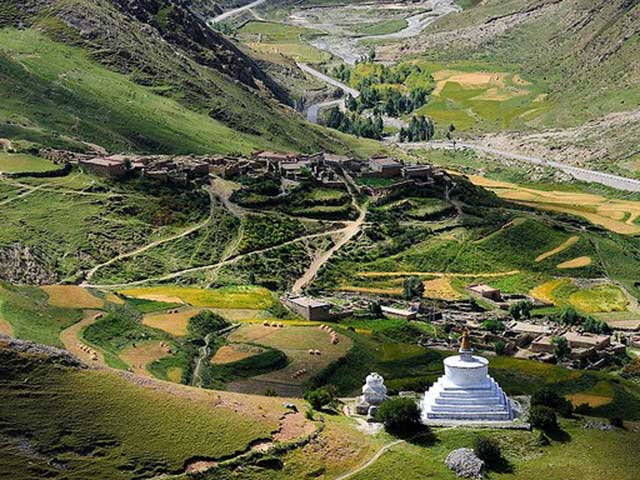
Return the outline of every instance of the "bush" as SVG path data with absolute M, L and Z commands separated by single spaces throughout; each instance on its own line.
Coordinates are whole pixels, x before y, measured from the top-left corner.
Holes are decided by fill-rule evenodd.
M 320 410 L 326 406 L 332 406 L 335 402 L 335 389 L 330 387 L 322 387 L 317 389 L 306 392 L 304 396 L 305 400 L 311 405 L 313 409 Z
M 533 405 L 530 411 L 530 422 L 533 427 L 538 428 L 544 431 L 549 431 L 556 430 L 558 427 L 557 417 L 553 409 L 542 405 Z
M 494 343 L 494 350 L 497 356 L 498 355 L 504 355 L 506 351 L 506 346 L 507 346 L 506 342 L 502 341 L 503 340 L 499 340 Z
M 497 441 L 493 439 L 483 437 L 479 437 L 475 440 L 474 447 L 474 452 L 478 458 L 484 461 L 486 465 L 490 467 L 498 465 L 503 461 L 500 447 Z
M 610 424 L 615 427 L 620 428 L 624 428 L 624 423 L 621 417 L 614 417 L 610 419 Z
M 579 415 L 591 415 L 593 411 L 593 408 L 588 404 L 586 402 L 575 407 L 574 412 Z
M 214 333 L 230 325 L 222 316 L 210 311 L 204 311 L 199 313 L 190 319 L 187 327 L 189 338 L 203 338 L 210 334 Z
M 570 401 L 561 396 L 549 388 L 543 388 L 532 395 L 531 403 L 533 405 L 539 405 L 548 407 L 559 413 L 562 417 L 570 417 L 573 412 L 573 407 Z
M 383 422 L 388 432 L 399 433 L 408 433 L 416 431 L 421 424 L 420 419 L 420 411 L 417 404 L 414 399 L 408 398 L 396 397 L 387 400 L 380 405 L 377 414 L 377 419 Z
M 424 293 L 424 285 L 421 279 L 417 277 L 410 277 L 405 279 L 403 285 L 403 299 L 410 300 L 414 298 L 421 298 Z

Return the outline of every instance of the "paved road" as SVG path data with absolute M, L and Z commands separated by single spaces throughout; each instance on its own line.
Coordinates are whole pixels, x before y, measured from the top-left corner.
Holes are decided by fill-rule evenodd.
M 210 19 L 210 23 L 219 23 L 253 8 L 265 3 L 266 0 L 257 0 L 249 4 L 224 13 L 216 17 Z
M 335 87 L 340 89 L 346 93 L 352 95 L 354 98 L 359 96 L 360 92 L 337 80 L 313 68 L 308 65 L 301 63 L 297 63 L 298 67 L 305 72 Z
M 305 72 L 331 85 L 356 98 L 361 95 L 359 91 L 303 63 L 297 63 L 298 67 Z M 344 99 L 333 100 L 317 103 L 310 106 L 307 111 L 307 121 L 314 123 L 318 123 L 318 119 L 319 111 L 323 108 L 335 105 L 339 106 L 344 111 Z M 402 119 L 391 117 L 383 116 L 384 125 L 393 127 L 399 129 L 407 125 Z
M 489 154 L 533 164 L 554 168 L 562 171 L 581 181 L 602 184 L 618 190 L 640 192 L 640 180 L 633 179 L 598 171 L 573 166 L 562 163 L 528 155 L 524 155 L 466 142 L 461 142 L 456 144 L 458 147 L 481 151 Z M 452 149 L 451 145 L 447 143 L 429 142 L 425 143 L 406 143 L 397 145 L 401 148 L 406 149 L 426 148 L 447 149 Z

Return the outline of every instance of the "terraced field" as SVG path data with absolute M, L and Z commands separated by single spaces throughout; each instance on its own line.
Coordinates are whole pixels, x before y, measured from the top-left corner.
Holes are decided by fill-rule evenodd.
M 640 212 L 640 202 L 631 200 L 621 200 L 587 193 L 539 190 L 534 188 L 528 188 L 512 183 L 492 180 L 472 174 L 469 179 L 475 184 L 491 190 L 501 198 L 534 208 L 573 215 L 582 217 L 595 224 L 617 233 L 631 235 L 640 233 L 640 227 L 637 223 Z

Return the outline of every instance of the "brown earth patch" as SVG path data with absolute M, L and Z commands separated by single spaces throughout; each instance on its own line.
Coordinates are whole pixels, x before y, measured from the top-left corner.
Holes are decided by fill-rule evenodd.
M 13 336 L 13 329 L 11 325 L 6 320 L 0 319 L 0 335 L 10 336 L 9 337 Z
M 185 336 L 187 333 L 187 328 L 190 319 L 201 311 L 198 309 L 188 308 L 186 309 L 182 309 L 174 313 L 168 313 L 164 312 L 158 313 L 152 313 L 144 315 L 143 320 L 144 325 L 162 330 L 174 336 Z
M 171 354 L 170 348 L 166 347 L 165 342 L 159 341 L 151 341 L 149 342 L 137 343 L 126 348 L 119 354 L 120 358 L 129 365 L 134 373 L 142 375 L 150 375 L 146 368 L 147 365 L 159 359 Z
M 65 349 L 73 354 L 88 365 L 106 365 L 102 352 L 89 346 L 81 340 L 81 335 L 83 330 L 88 326 L 96 322 L 104 313 L 96 310 L 85 310 L 83 319 L 62 331 L 60 335 L 60 339 Z M 95 352 L 95 361 L 93 354 Z
M 265 350 L 255 346 L 243 344 L 233 344 L 229 345 L 226 345 L 218 349 L 216 353 L 211 360 L 212 363 L 217 364 L 226 364 L 236 362 L 253 356 L 263 352 Z
M 581 268 L 590 265 L 592 261 L 591 257 L 587 256 L 581 256 L 561 263 L 557 265 L 557 269 L 562 269 Z
M 55 307 L 66 308 L 95 309 L 103 308 L 104 301 L 92 295 L 88 289 L 73 285 L 53 285 L 40 287 L 48 296 L 48 304 Z

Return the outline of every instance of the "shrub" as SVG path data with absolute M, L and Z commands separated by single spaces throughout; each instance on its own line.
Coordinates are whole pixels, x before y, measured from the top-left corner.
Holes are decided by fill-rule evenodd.
M 187 328 L 189 337 L 194 338 L 203 338 L 208 335 L 216 332 L 228 326 L 228 322 L 221 316 L 213 312 L 207 310 L 199 313 L 190 319 Z
M 502 455 L 500 447 L 496 440 L 484 437 L 479 437 L 475 440 L 474 447 L 474 452 L 476 456 L 485 462 L 488 467 L 499 465 L 502 461 Z
M 591 415 L 593 411 L 593 408 L 588 404 L 586 402 L 575 407 L 575 413 L 581 415 Z
M 403 287 L 403 296 L 406 300 L 410 300 L 417 297 L 419 298 L 423 296 L 424 292 L 424 285 L 421 279 L 417 277 L 411 277 L 404 280 Z
M 482 323 L 482 327 L 492 333 L 497 333 L 505 330 L 505 323 L 498 319 L 493 318 L 495 319 L 490 319 L 486 320 Z
M 624 428 L 624 423 L 621 417 L 612 417 L 610 420 L 610 424 L 615 427 L 620 428 Z
M 494 343 L 494 350 L 497 356 L 498 355 L 504 355 L 506 351 L 506 342 L 502 341 L 503 340 L 499 340 Z
M 408 433 L 416 431 L 420 425 L 420 411 L 417 404 L 414 399 L 408 398 L 397 397 L 387 400 L 380 405 L 377 414 L 377 418 L 384 423 L 387 430 L 394 433 Z
M 320 410 L 326 406 L 332 406 L 335 402 L 335 393 L 334 389 L 328 386 L 329 387 L 323 387 L 313 390 L 307 391 L 304 396 L 305 400 L 311 405 L 313 409 Z
M 527 319 L 531 318 L 531 312 L 533 308 L 533 303 L 527 300 L 523 300 L 516 303 L 510 306 L 509 311 L 513 318 L 517 320 L 523 319 Z
M 532 395 L 531 404 L 534 405 L 539 405 L 551 408 L 552 409 L 564 417 L 569 417 L 573 412 L 573 407 L 570 401 L 555 392 L 549 388 L 542 388 Z
M 553 350 L 557 361 L 560 361 L 568 357 L 571 351 L 571 347 L 570 347 L 566 338 L 564 337 L 559 337 L 557 336 L 552 338 L 551 342 L 554 348 Z
M 530 411 L 530 422 L 533 427 L 546 431 L 556 430 L 558 427 L 557 417 L 553 409 L 542 405 L 533 405 Z

